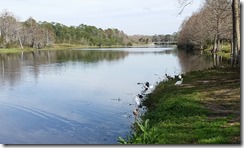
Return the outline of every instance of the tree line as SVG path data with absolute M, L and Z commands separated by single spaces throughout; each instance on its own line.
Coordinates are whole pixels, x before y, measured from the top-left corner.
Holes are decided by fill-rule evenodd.
M 0 48 L 22 48 L 27 47 L 39 49 L 57 44 L 70 44 L 74 45 L 95 46 L 131 46 L 134 44 L 148 44 L 154 42 L 165 40 L 174 39 L 176 38 L 176 33 L 172 34 L 162 35 L 155 35 L 151 36 L 147 35 L 134 35 L 130 36 L 126 34 L 122 31 L 113 28 L 103 29 L 88 25 L 82 24 L 78 26 L 67 26 L 63 24 L 55 22 L 37 21 L 31 17 L 23 22 L 19 21 L 17 17 L 12 13 L 6 10 L 4 10 L 0 15 Z
M 0 47 L 2 48 L 15 47 L 19 47 L 23 48 L 24 47 L 41 48 L 55 44 L 76 44 L 94 46 L 102 46 L 121 45 L 125 45 L 129 43 L 129 38 L 124 32 L 117 29 L 106 29 L 104 30 L 100 28 L 96 28 L 95 26 L 90 26 L 82 24 L 78 26 L 67 26 L 59 23 L 53 22 L 38 22 L 31 17 L 23 22 L 18 21 L 17 17 L 15 17 L 13 13 L 7 11 L 3 11 L 0 15 Z
M 222 50 L 222 44 L 226 43 L 231 44 L 230 54 L 238 58 L 240 51 L 240 38 L 238 41 L 237 37 L 234 37 L 237 28 L 237 33 L 240 32 L 240 24 L 235 25 L 236 22 L 240 22 L 240 15 L 234 16 L 236 10 L 238 15 L 240 12 L 240 4 L 239 0 L 205 0 L 202 7 L 197 12 L 193 13 L 190 17 L 185 19 L 181 25 L 180 30 L 178 33 L 178 47 L 183 49 L 194 50 L 199 49 L 203 50 L 211 46 L 211 52 L 215 53 Z M 238 34 L 235 36 L 241 36 Z M 239 47 L 236 47 L 236 43 Z
M 90 26 L 82 24 L 76 27 L 76 26 L 68 26 L 58 23 L 50 23 L 44 22 L 40 24 L 45 24 L 49 25 L 52 29 L 52 32 L 54 32 L 55 38 L 55 42 L 59 44 L 61 43 L 74 44 L 86 45 L 93 46 L 104 46 L 121 45 L 125 45 L 129 44 L 129 37 L 122 31 L 117 30 L 119 29 L 106 29 L 104 30 L 100 28 L 96 28 L 95 26 Z
M 231 9 L 231 5 L 230 1 L 226 0 L 206 0 L 202 8 L 197 12 L 193 13 L 194 14 L 190 17 L 184 20 L 181 26 L 179 33 L 178 41 L 178 45 L 183 48 L 198 49 L 203 49 L 207 46 L 211 44 L 213 45 L 213 52 L 216 52 L 222 49 L 220 47 L 220 42 L 223 41 L 231 42 L 232 36 L 232 22 Z
M 174 34 L 156 34 L 151 36 L 147 35 L 135 35 L 129 36 L 129 37 L 133 43 L 140 44 L 145 44 L 159 42 L 173 42 L 171 41 L 177 42 L 177 34 L 178 36 L 177 32 L 172 33 Z

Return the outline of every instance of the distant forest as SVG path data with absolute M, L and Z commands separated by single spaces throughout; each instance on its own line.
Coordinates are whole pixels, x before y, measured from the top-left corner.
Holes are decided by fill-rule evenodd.
M 54 46 L 52 45 L 57 44 L 68 44 L 86 46 L 131 46 L 141 44 L 146 44 L 154 42 L 165 42 L 174 40 L 175 42 L 177 39 L 177 33 L 162 35 L 155 35 L 151 36 L 143 35 L 135 35 L 131 36 L 127 35 L 122 31 L 113 28 L 109 28 L 104 30 L 100 28 L 93 26 L 82 24 L 78 26 L 67 26 L 63 24 L 55 22 L 37 21 L 31 17 L 23 22 L 19 21 L 17 17 L 11 12 L 4 10 L 0 15 L 0 48 L 24 48 L 24 47 L 40 49 L 41 48 Z

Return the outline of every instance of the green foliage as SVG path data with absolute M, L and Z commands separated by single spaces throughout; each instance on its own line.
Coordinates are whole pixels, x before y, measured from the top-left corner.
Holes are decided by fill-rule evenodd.
M 118 142 L 121 144 L 128 144 L 126 140 L 119 136 L 118 138 Z
M 59 23 L 52 23 L 52 26 L 55 33 L 56 43 L 61 44 L 59 43 L 77 44 L 93 46 L 107 46 L 120 45 L 124 45 L 128 42 L 125 39 L 129 37 L 121 31 L 117 29 L 112 29 L 102 30 L 101 28 L 97 28 L 94 26 L 90 26 L 82 24 L 77 27 L 73 26 L 69 27 Z
M 135 123 L 136 129 L 132 137 L 128 137 L 127 135 L 127 140 L 126 140 L 121 137 L 118 138 L 118 142 L 121 144 L 152 144 L 156 142 L 157 138 L 159 135 L 154 128 L 150 128 L 149 123 L 149 119 L 146 119 L 144 123 L 140 122 L 137 120 Z
M 221 51 L 224 53 L 230 53 L 231 51 L 231 44 L 229 43 L 224 43 L 221 48 Z
M 224 57 L 222 58 L 230 59 L 231 51 L 231 44 L 228 42 L 223 42 L 221 45 L 221 50 L 220 50 L 215 54 L 219 54 L 217 55 Z M 209 55 L 212 55 L 212 51 L 213 47 L 212 45 L 209 45 L 204 48 L 204 52 Z
M 126 44 L 128 45 L 126 46 L 132 46 L 134 45 L 130 42 Z

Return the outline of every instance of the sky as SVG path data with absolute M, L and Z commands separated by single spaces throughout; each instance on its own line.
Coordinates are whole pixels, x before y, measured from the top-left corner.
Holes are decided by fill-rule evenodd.
M 167 34 L 171 34 L 178 31 L 181 24 L 183 20 L 187 17 L 191 16 L 191 14 L 199 9 L 202 4 L 202 0 L 194 0 L 192 4 L 187 6 L 184 10 L 181 15 L 177 14 L 182 10 L 179 7 L 178 0 L 0 0 L 0 11 L 6 10 L 11 12 L 18 17 L 20 21 L 24 21 L 31 17 L 38 21 L 57 22 L 69 26 L 76 26 L 83 24 L 95 26 L 98 28 L 106 29 L 109 28 L 116 28 L 122 31 L 128 35 L 133 35 L 137 34 L 144 35 Z

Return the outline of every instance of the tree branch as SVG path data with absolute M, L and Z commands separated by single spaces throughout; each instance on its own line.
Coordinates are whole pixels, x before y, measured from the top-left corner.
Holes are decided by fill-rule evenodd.
M 181 14 L 184 10 L 186 6 L 190 5 L 193 1 L 194 0 L 191 0 L 191 1 L 185 4 L 186 5 L 182 4 L 183 5 L 184 5 L 181 10 L 178 14 L 178 15 L 182 15 Z M 183 1 L 183 3 L 184 3 L 184 2 Z

